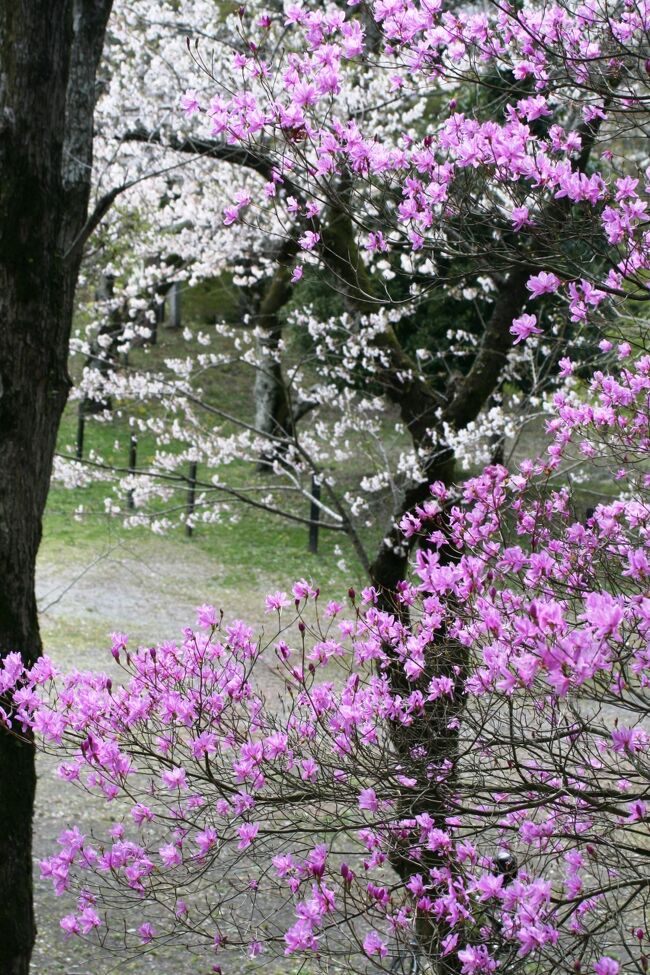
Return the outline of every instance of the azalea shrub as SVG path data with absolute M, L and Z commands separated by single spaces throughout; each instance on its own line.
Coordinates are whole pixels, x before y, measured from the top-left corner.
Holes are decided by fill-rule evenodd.
M 256 192 L 238 193 L 224 213 L 225 225 L 254 225 L 270 200 L 313 223 L 299 238 L 294 278 L 302 277 L 302 262 L 336 266 L 328 206 L 348 211 L 359 228 L 358 288 L 368 285 L 359 268 L 367 264 L 382 280 L 387 303 L 396 269 L 387 265 L 389 255 L 401 255 L 401 275 L 411 280 L 413 296 L 439 285 L 452 289 L 456 278 L 446 276 L 455 257 L 473 260 L 474 288 L 485 287 L 475 276 L 479 268 L 492 279 L 485 292 L 497 291 L 506 273 L 526 269 L 526 292 L 533 303 L 555 293 L 568 304 L 573 323 L 587 322 L 607 298 L 647 300 L 644 275 L 648 262 L 645 226 L 647 159 L 630 140 L 644 116 L 648 89 L 647 3 L 592 1 L 577 4 L 496 2 L 481 10 L 470 4 L 450 10 L 439 0 L 357 0 L 346 5 L 286 1 L 284 9 L 258 16 L 255 8 L 241 7 L 238 45 L 231 58 L 241 80 L 236 89 L 187 92 L 180 103 L 199 128 L 225 144 L 247 147 L 275 165 L 270 179 Z M 523 313 L 526 295 L 511 330 L 518 344 L 539 333 L 540 315 Z M 364 95 L 363 111 L 348 102 L 351 79 L 372 69 L 378 80 Z M 398 105 L 404 122 L 388 132 L 377 126 L 382 109 L 392 114 Z
M 226 622 L 222 612 L 204 605 L 179 640 L 131 650 L 126 634 L 113 633 L 111 671 L 59 673 L 46 657 L 26 671 L 16 653 L 5 658 L 0 673 L 4 721 L 12 730 L 61 755 L 60 776 L 110 803 L 115 823 L 106 836 L 89 835 L 86 822 L 71 822 L 40 869 L 69 906 L 60 923 L 66 935 L 92 937 L 128 951 L 180 942 L 202 957 L 206 970 L 219 971 L 232 951 L 309 958 L 313 966 L 447 971 L 468 974 L 501 970 L 592 972 L 646 971 L 650 890 L 649 557 L 650 355 L 633 360 L 622 346 L 616 368 L 594 376 L 590 388 L 557 395 L 546 451 L 513 472 L 491 465 L 456 491 L 439 483 L 401 528 L 420 537 L 411 579 L 399 586 L 400 612 L 379 609 L 374 588 L 322 606 L 318 590 L 305 580 L 267 597 L 266 610 L 278 626 L 274 638 L 261 640 L 243 621 Z M 570 488 L 570 472 L 587 463 L 612 493 L 584 511 Z

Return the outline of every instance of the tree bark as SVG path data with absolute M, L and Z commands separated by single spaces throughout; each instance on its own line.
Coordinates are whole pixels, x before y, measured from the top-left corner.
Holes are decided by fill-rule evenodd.
M 261 472 L 268 471 L 276 459 L 281 458 L 283 451 L 282 441 L 286 441 L 287 446 L 294 436 L 297 419 L 283 372 L 281 351 L 282 331 L 281 312 L 290 299 L 293 292 L 293 283 L 291 279 L 291 266 L 298 249 L 296 233 L 281 243 L 276 255 L 277 265 L 273 275 L 260 294 L 255 297 L 251 319 L 257 331 L 257 347 L 260 363 L 256 371 L 254 387 L 255 417 L 256 430 L 270 438 L 268 446 L 261 453 L 258 468 Z
M 446 426 L 459 431 L 476 419 L 498 385 L 513 340 L 509 330 L 513 319 L 520 313 L 528 298 L 526 282 L 534 269 L 529 266 L 514 269 L 501 286 L 474 361 L 467 375 L 459 381 L 454 397 L 431 418 L 429 430 L 433 432 L 430 442 L 431 448 L 423 463 L 424 479 L 407 490 L 394 513 L 393 524 L 382 540 L 371 567 L 373 583 L 381 593 L 386 606 L 393 611 L 397 608 L 393 597 L 397 583 L 405 578 L 414 538 L 407 540 L 398 526 L 402 516 L 429 498 L 429 484 L 438 480 L 450 486 L 455 478 L 455 459 L 452 450 L 445 445 L 444 432 Z M 425 415 L 427 401 L 422 398 L 421 414 Z M 414 446 L 422 446 L 414 437 Z
M 17 650 L 28 665 L 41 654 L 34 588 L 35 566 L 59 423 L 70 385 L 67 369 L 68 346 L 79 258 L 66 257 L 87 216 L 92 154 L 92 111 L 94 107 L 94 77 L 111 0 L 0 0 L 0 655 Z M 35 777 L 33 747 L 0 731 L 0 971 L 5 975 L 27 975 L 35 934 L 32 891 L 31 841 Z
M 289 269 L 283 264 L 278 266 L 262 297 L 253 320 L 258 331 L 257 346 L 260 362 L 255 375 L 254 393 L 256 429 L 274 439 L 260 456 L 259 467 L 261 471 L 268 470 L 282 452 L 282 446 L 276 439 L 290 441 L 294 435 L 294 419 L 291 401 L 283 373 L 281 351 L 282 329 L 279 314 L 290 298 L 292 291 Z

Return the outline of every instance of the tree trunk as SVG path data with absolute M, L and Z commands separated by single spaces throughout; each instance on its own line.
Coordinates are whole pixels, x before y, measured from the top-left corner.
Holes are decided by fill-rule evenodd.
M 280 441 L 288 441 L 293 437 L 294 429 L 292 410 L 284 378 L 280 353 L 281 327 L 261 330 L 257 340 L 259 363 L 256 370 L 254 389 L 255 413 L 255 427 L 262 434 L 270 438 L 262 452 L 258 466 L 261 471 L 268 470 L 272 465 L 274 460 L 282 456 L 284 444 Z
M 294 434 L 294 418 L 291 400 L 283 375 L 281 352 L 282 329 L 279 314 L 291 296 L 292 286 L 288 267 L 283 263 L 278 266 L 260 301 L 253 320 L 258 332 L 257 347 L 260 362 L 256 372 L 254 388 L 255 414 L 255 426 L 258 431 L 269 438 L 268 445 L 263 449 L 258 466 L 259 471 L 270 470 L 274 461 L 280 458 Z
M 89 125 L 68 82 L 91 78 L 92 84 L 84 103 L 94 109 L 94 72 L 88 62 L 89 51 L 78 51 L 85 27 L 92 33 L 95 51 L 99 52 L 110 4 L 107 0 L 0 0 L 0 655 L 17 650 L 28 665 L 41 654 L 34 588 L 34 573 L 58 427 L 70 385 L 67 369 L 68 345 L 79 256 L 72 246 L 84 226 L 88 201 L 92 143 L 79 155 L 81 127 L 92 140 L 92 113 Z M 0 734 L 0 971 L 5 975 L 27 975 L 35 934 L 32 894 L 31 828 L 35 783 L 33 748 L 4 732 Z M 75 124 L 66 129 L 66 112 Z
M 395 612 L 396 606 L 393 596 L 397 582 L 406 577 L 410 553 L 416 537 L 406 540 L 398 526 L 402 516 L 429 498 L 429 485 L 437 479 L 450 486 L 455 479 L 455 460 L 452 450 L 445 446 L 444 435 L 445 425 L 460 430 L 476 419 L 498 385 L 512 341 L 509 329 L 513 320 L 521 311 L 529 297 L 525 282 L 533 271 L 531 266 L 514 269 L 501 286 L 474 361 L 468 373 L 459 383 L 452 400 L 433 417 L 428 400 L 422 395 L 419 410 L 416 390 L 411 408 L 415 416 L 426 417 L 432 432 L 430 451 L 423 464 L 424 479 L 407 490 L 394 514 L 392 528 L 385 534 L 371 567 L 372 582 L 378 589 L 387 608 Z M 421 449 L 423 442 L 419 441 L 405 417 L 416 447 Z M 404 403 L 401 407 L 404 418 Z

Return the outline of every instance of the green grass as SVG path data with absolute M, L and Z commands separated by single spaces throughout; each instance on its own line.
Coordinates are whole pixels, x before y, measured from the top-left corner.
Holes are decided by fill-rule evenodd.
M 179 557 L 186 560 L 194 550 L 215 560 L 222 584 L 233 587 L 241 585 L 260 591 L 269 585 L 288 585 L 294 579 L 306 575 L 335 592 L 345 591 L 350 584 L 358 585 L 365 579 L 347 536 L 321 529 L 317 556 L 308 552 L 308 525 L 298 524 L 229 499 L 230 512 L 220 524 L 197 524 L 191 539 L 186 537 L 183 526 L 173 527 L 165 537 L 178 548 Z M 49 495 L 44 526 L 44 553 L 50 558 L 85 557 L 101 546 L 150 544 L 153 536 L 147 527 L 125 528 L 121 516 L 106 514 L 104 499 L 112 495 L 124 508 L 124 499 L 114 492 L 119 478 L 105 471 L 106 480 L 70 489 L 54 481 Z M 85 424 L 84 458 L 100 457 L 105 464 L 127 468 L 130 436 L 129 416 L 143 416 L 143 406 L 114 403 L 113 417 L 108 423 L 90 417 Z M 202 382 L 208 402 L 246 420 L 252 417 L 252 370 L 241 364 L 206 372 Z M 164 358 L 185 355 L 192 350 L 179 334 L 162 330 L 159 345 L 133 351 L 130 358 L 132 365 L 162 369 Z M 251 484 L 266 492 L 273 488 L 274 476 L 257 473 L 252 465 L 236 460 L 218 473 L 227 484 L 239 487 Z M 58 452 L 74 456 L 77 431 L 77 402 L 70 402 L 66 408 L 59 433 Z M 147 469 L 156 449 L 155 437 L 147 433 L 138 435 L 137 468 Z M 151 514 L 163 515 L 168 507 L 186 508 L 187 485 L 180 485 L 171 502 L 152 502 Z M 309 517 L 308 498 L 291 494 L 290 509 L 300 517 Z M 199 467 L 198 478 L 207 482 L 215 472 Z M 343 558 L 348 568 L 343 571 L 337 565 Z
M 342 533 L 320 532 L 318 555 L 308 553 L 308 526 L 289 522 L 279 517 L 238 504 L 232 508 L 238 519 L 235 524 L 226 519 L 222 524 L 198 525 L 189 539 L 181 525 L 167 532 L 166 539 L 178 547 L 179 556 L 186 560 L 194 550 L 212 558 L 219 567 L 221 581 L 225 586 L 234 587 L 240 584 L 259 589 L 268 584 L 287 585 L 295 578 L 306 576 L 332 587 L 359 585 L 362 575 L 348 539 Z M 67 549 L 71 557 L 79 558 L 100 545 L 112 546 L 124 541 L 132 547 L 152 541 L 152 532 L 146 527 L 126 528 L 119 517 L 108 515 L 103 510 L 107 484 L 95 483 L 87 487 L 68 489 L 55 484 L 50 491 L 44 526 L 44 551 L 52 556 L 63 557 Z M 344 572 L 336 565 L 343 557 L 349 570 Z M 307 515 L 307 501 L 300 499 L 301 514 Z M 83 516 L 74 516 L 80 505 L 84 510 Z

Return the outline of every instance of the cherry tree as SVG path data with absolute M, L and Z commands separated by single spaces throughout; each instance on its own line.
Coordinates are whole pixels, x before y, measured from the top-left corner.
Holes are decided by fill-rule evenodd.
M 161 437 L 161 450 L 140 477 L 127 476 L 121 495 L 139 490 L 143 506 L 135 521 L 150 517 L 143 505 L 148 493 L 170 494 L 169 480 L 156 486 L 156 473 L 168 478 L 192 457 L 215 471 L 234 454 L 255 463 L 262 454 L 296 491 L 309 495 L 311 474 L 323 481 L 327 528 L 348 532 L 372 581 L 388 599 L 405 574 L 410 547 L 396 525 L 422 499 L 432 478 L 453 481 L 459 461 L 477 460 L 544 404 L 544 388 L 564 381 L 558 363 L 571 344 L 586 355 L 586 336 L 633 329 L 629 321 L 644 296 L 642 220 L 645 205 L 634 182 L 642 157 L 622 151 L 628 131 L 641 125 L 645 82 L 645 41 L 632 13 L 580 8 L 579 30 L 561 5 L 531 25 L 515 11 L 443 13 L 435 5 L 399 3 L 258 11 L 251 5 L 229 18 L 225 35 L 216 28 L 190 31 L 196 61 L 208 71 L 184 100 L 190 123 L 205 116 L 205 129 L 194 135 L 143 119 L 136 108 L 129 138 L 184 155 L 197 152 L 254 172 L 255 180 L 233 192 L 222 219 L 236 233 L 279 236 L 278 245 L 262 252 L 281 261 L 257 309 L 258 330 L 238 337 L 241 355 L 276 401 L 252 423 L 227 415 L 204 398 L 199 377 L 231 356 L 208 350 L 176 361 L 152 376 L 110 373 L 116 399 L 173 403 L 168 425 L 155 414 L 141 425 Z M 306 369 L 286 362 L 285 330 L 278 314 L 309 265 L 323 268 L 344 306 L 325 322 L 307 311 L 295 312 L 292 319 L 310 333 L 314 355 Z M 459 292 L 476 319 L 470 331 L 413 350 L 409 337 L 418 307 L 433 295 Z M 378 552 L 371 553 L 363 536 L 379 489 L 392 491 L 396 505 Z M 373 461 L 361 491 L 340 485 L 340 467 L 360 448 L 350 433 L 355 427 Z M 200 510 L 207 521 L 220 516 L 211 499 L 228 493 L 227 478 L 204 478 Z M 398 419 L 404 435 L 395 450 L 385 445 L 386 416 Z M 269 488 L 264 498 L 270 510 L 282 510 Z M 210 101 L 210 72 L 222 92 Z M 516 395 L 503 398 L 508 383 Z
M 532 11 L 496 5 L 491 12 L 444 12 L 438 3 L 397 2 L 368 5 L 380 32 L 366 44 L 363 18 L 333 7 L 289 4 L 280 25 L 288 36 L 279 62 L 267 37 L 275 18 L 266 16 L 243 29 L 249 51 L 236 57 L 243 83 L 229 99 L 219 95 L 209 106 L 189 97 L 188 112 L 204 109 L 210 129 L 228 144 L 264 149 L 305 197 L 332 212 L 298 240 L 305 257 L 316 256 L 330 269 L 350 302 L 364 312 L 382 299 L 361 255 L 365 248 L 375 260 L 394 251 L 406 260 L 415 289 L 443 285 L 451 258 L 482 259 L 497 289 L 474 359 L 452 394 L 443 403 L 397 343 L 392 328 L 370 341 L 383 359 L 386 392 L 397 404 L 421 461 L 423 476 L 401 503 L 402 513 L 413 507 L 433 476 L 453 477 L 454 442 L 474 422 L 501 381 L 514 336 L 518 345 L 543 332 L 538 311 L 549 294 L 567 303 L 556 329 L 599 319 L 599 307 L 608 294 L 621 300 L 646 298 L 643 216 L 647 204 L 639 194 L 638 159 L 621 154 L 621 142 L 642 115 L 647 79 L 643 11 L 587 5 L 576 14 L 560 5 Z M 371 62 L 389 79 L 395 100 L 404 108 L 425 91 L 438 110 L 422 134 L 403 128 L 398 138 L 389 139 L 363 116 L 340 107 L 337 99 L 347 73 L 359 63 Z M 391 590 L 403 573 L 407 553 L 392 529 L 373 562 L 370 575 L 382 589 Z M 492 94 L 489 111 L 477 95 L 468 112 L 458 109 L 467 85 Z M 236 208 L 249 219 L 257 201 Z M 428 261 L 433 270 L 418 271 Z

